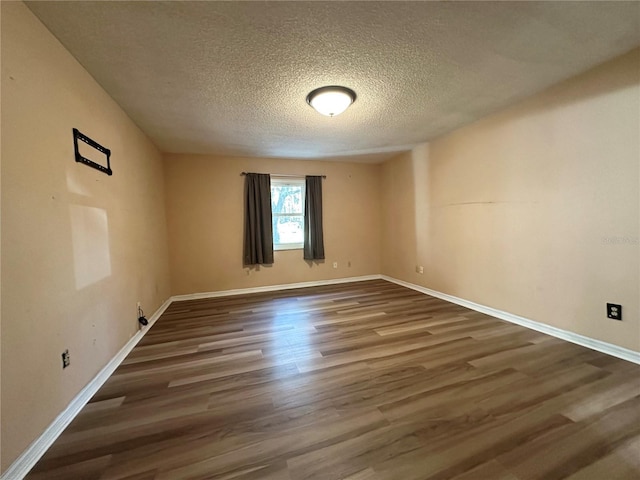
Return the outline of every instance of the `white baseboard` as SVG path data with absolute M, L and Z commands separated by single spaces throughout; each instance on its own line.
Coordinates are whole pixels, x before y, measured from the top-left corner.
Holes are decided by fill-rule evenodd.
M 635 351 L 558 328 L 513 314 L 463 299 L 414 284 L 383 275 L 382 279 L 461 306 L 516 324 L 598 351 L 633 363 L 640 364 L 640 352 Z
M 373 280 L 378 280 L 382 278 L 380 274 L 371 275 L 333 279 L 294 283 L 255 287 L 240 289 L 235 289 L 219 291 L 190 294 L 172 296 L 170 300 L 175 301 L 193 300 L 228 296 L 256 293 L 302 288 L 355 282 Z
M 112 374 L 120 364 L 172 302 L 169 298 L 149 319 L 148 325 L 138 331 L 107 364 L 72 400 L 68 405 L 44 431 L 8 468 L 0 477 L 0 480 L 22 480 L 46 452 L 53 443 L 87 403 Z
M 44 431 L 41 435 L 28 446 L 25 450 L 8 468 L 0 477 L 0 480 L 22 480 L 92 397 L 106 381 L 173 301 L 199 299 L 291 289 L 381 279 L 380 275 L 364 276 L 277 285 L 185 295 L 179 295 L 169 298 L 149 319 L 148 325 L 136 333 L 108 363 L 72 400 L 68 405 Z
M 96 376 L 89 382 L 47 428 L 9 467 L 0 477 L 0 480 L 22 480 L 63 431 L 105 382 L 172 302 L 176 301 L 200 299 L 310 287 L 382 279 L 461 306 L 568 341 L 640 365 L 640 352 L 631 350 L 561 329 L 490 307 L 479 304 L 421 286 L 383 275 L 368 275 L 355 277 L 286 284 L 173 296 L 165 302 L 149 319 L 148 325 L 136 333 Z

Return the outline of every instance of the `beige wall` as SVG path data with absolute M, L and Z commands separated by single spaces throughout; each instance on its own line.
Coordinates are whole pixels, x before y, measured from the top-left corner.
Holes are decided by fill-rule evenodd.
M 150 315 L 169 297 L 168 264 L 161 155 L 146 137 L 22 3 L 2 2 L 1 34 L 2 46 L 2 177 L 1 276 L 2 318 L 2 471 L 28 446 L 117 352 L 137 330 L 136 304 L 139 300 Z M 72 131 L 74 126 L 112 150 L 113 177 L 74 162 Z M 72 365 L 63 371 L 60 358 L 63 350 L 69 348 Z
M 182 294 L 331 279 L 380 273 L 380 229 L 379 165 L 249 158 L 232 158 L 180 155 L 166 155 L 165 160 L 167 215 L 169 234 L 172 294 Z M 328 176 L 323 182 L 324 231 L 326 262 L 310 264 L 303 260 L 301 250 L 276 251 L 273 267 L 261 266 L 258 271 L 242 267 L 242 259 L 244 178 L 239 173 L 243 171 L 293 175 L 322 174 Z M 338 270 L 332 267 L 332 262 L 338 262 Z
M 640 351 L 639 282 L 640 49 L 628 54 L 521 103 L 383 164 L 383 253 L 382 270 L 384 274 L 620 346 Z M 623 322 L 608 320 L 605 315 L 606 302 L 623 304 Z M 415 264 L 425 265 L 425 275 L 415 273 Z

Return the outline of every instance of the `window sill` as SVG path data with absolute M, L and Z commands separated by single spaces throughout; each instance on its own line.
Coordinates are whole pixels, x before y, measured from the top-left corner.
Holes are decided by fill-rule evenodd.
M 301 250 L 303 249 L 303 245 L 299 244 L 292 244 L 286 245 L 288 244 L 283 244 L 281 245 L 274 245 L 274 251 L 296 250 Z

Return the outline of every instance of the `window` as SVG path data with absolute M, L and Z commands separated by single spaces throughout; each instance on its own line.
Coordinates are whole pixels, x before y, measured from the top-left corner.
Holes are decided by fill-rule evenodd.
M 305 182 L 304 178 L 285 178 L 271 177 L 271 194 L 274 250 L 302 249 L 304 241 L 304 216 Z

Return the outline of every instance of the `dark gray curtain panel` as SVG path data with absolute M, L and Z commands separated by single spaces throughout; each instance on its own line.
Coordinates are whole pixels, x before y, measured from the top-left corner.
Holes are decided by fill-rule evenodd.
M 248 173 L 245 177 L 245 208 L 244 231 L 244 248 L 243 259 L 244 265 L 273 264 L 273 250 L 272 219 L 270 181 L 270 175 L 266 174 Z
M 323 236 L 322 192 L 322 176 L 305 176 L 306 188 L 304 214 L 304 260 L 318 260 L 325 259 Z

